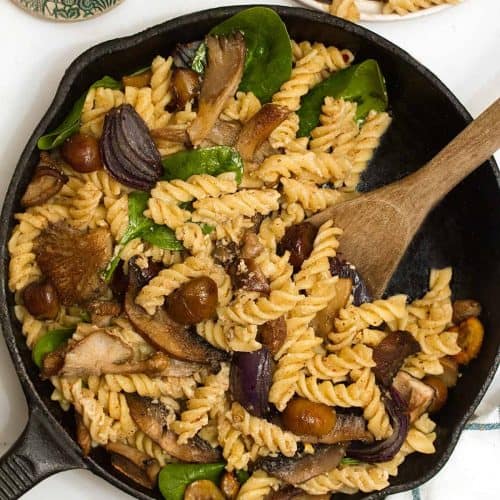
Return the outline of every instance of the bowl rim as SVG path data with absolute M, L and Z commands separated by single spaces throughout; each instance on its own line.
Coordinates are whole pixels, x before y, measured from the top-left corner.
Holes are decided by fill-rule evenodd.
M 36 149 L 37 140 L 62 107 L 73 86 L 88 64 L 102 56 L 118 50 L 125 50 L 140 44 L 152 36 L 168 33 L 172 28 L 185 26 L 202 21 L 206 22 L 231 16 L 242 10 L 255 6 L 270 7 L 281 16 L 299 16 L 306 22 L 329 24 L 337 29 L 343 30 L 365 39 L 391 53 L 399 59 L 409 64 L 446 97 L 467 124 L 473 118 L 451 91 L 428 69 L 401 48 L 368 29 L 339 18 L 317 11 L 296 7 L 254 4 L 248 5 L 226 6 L 198 11 L 168 20 L 129 36 L 112 39 L 98 44 L 81 53 L 67 68 L 58 86 L 51 104 L 31 135 L 19 159 L 8 187 L 2 209 L 1 220 L 7 222 L 0 226 L 0 257 L 3 263 L 4 272 L 0 274 L 0 325 L 17 373 L 28 402 L 28 408 L 30 415 L 36 410 L 40 411 L 55 432 L 60 444 L 68 450 L 68 455 L 80 457 L 77 465 L 68 464 L 67 469 L 76 468 L 89 469 L 123 491 L 143 500 L 152 498 L 109 472 L 91 457 L 82 457 L 79 447 L 42 399 L 31 379 L 21 356 L 14 332 L 15 321 L 10 321 L 14 313 L 8 309 L 7 298 L 9 294 L 7 277 L 9 256 L 7 245 L 11 230 L 11 219 L 16 205 L 15 192 L 32 155 Z M 438 473 L 449 459 L 468 420 L 472 415 L 491 383 L 500 362 L 500 348 L 484 383 L 470 406 L 450 434 L 450 442 L 443 455 L 436 465 L 417 479 L 399 484 L 390 485 L 383 490 L 365 494 L 363 500 L 375 500 L 393 494 L 413 489 L 426 482 Z M 493 157 L 486 162 L 493 171 L 500 192 L 500 172 Z

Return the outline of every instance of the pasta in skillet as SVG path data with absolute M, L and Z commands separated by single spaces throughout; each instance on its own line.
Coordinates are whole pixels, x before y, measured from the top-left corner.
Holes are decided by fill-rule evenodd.
M 244 60 L 252 49 L 238 29 L 206 37 L 201 68 L 193 61 L 193 47 L 181 45 L 172 53 L 155 56 L 148 68 L 124 77 L 121 83 L 107 76 L 92 86 L 83 98 L 78 131 L 72 130 L 59 144 L 50 133 L 40 139 L 41 160 L 24 196 L 9 243 L 9 286 L 15 298 L 15 314 L 43 378 L 53 385 L 52 400 L 75 412 L 78 441 L 86 455 L 96 446 L 106 447 L 120 471 L 143 486 L 158 487 L 166 499 L 196 498 L 198 488 L 216 491 L 216 477 L 228 498 L 261 499 L 292 486 L 311 494 L 367 492 L 384 489 L 410 453 L 433 453 L 438 430 L 429 415 L 445 403 L 437 397 L 457 382 L 459 364 L 465 365 L 478 354 L 483 334 L 479 304 L 473 301 L 452 302 L 452 268 L 431 270 L 428 292 L 411 302 L 404 293 L 373 301 L 358 271 L 342 255 L 342 230 L 331 220 L 316 228 L 306 218 L 357 195 L 356 186 L 391 125 L 384 83 L 375 61 L 356 61 L 350 50 L 309 41 L 291 42 L 279 17 L 268 8 L 253 8 L 234 16 L 271 23 L 281 59 L 272 61 L 273 69 L 250 79 Z M 356 71 L 361 65 L 370 77 L 368 94 L 350 101 L 349 93 L 329 90 L 337 77 L 356 87 Z M 172 468 L 197 467 L 191 478 L 174 496 L 170 482 Z M 334 13 L 356 18 L 355 1 L 334 1 Z M 389 450 L 384 447 L 401 428 L 408 429 Z

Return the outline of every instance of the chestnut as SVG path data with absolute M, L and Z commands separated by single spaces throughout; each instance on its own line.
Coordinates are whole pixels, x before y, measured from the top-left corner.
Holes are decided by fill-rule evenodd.
M 304 435 L 322 436 L 330 432 L 336 424 L 336 414 L 333 408 L 323 404 L 312 402 L 303 398 L 294 398 L 288 404 L 283 413 L 283 424 L 286 429 L 298 435 Z
M 181 324 L 192 325 L 211 318 L 214 316 L 218 301 L 218 289 L 216 283 L 210 278 L 206 276 L 202 276 L 193 279 L 185 283 L 167 297 L 165 306 L 168 314 L 173 320 Z
M 277 354 L 286 340 L 287 332 L 287 327 L 285 317 L 281 315 L 278 319 L 269 321 L 258 327 L 259 340 L 263 345 L 267 347 L 273 356 Z
M 224 500 L 224 496 L 217 486 L 210 480 L 199 480 L 191 483 L 186 489 L 184 495 L 184 500 Z
M 61 149 L 61 154 L 64 160 L 71 165 L 72 168 L 78 172 L 83 173 L 91 172 L 102 169 L 103 167 L 100 155 L 99 144 L 97 140 L 91 135 L 80 133 L 76 133 L 64 142 Z
M 278 246 L 278 254 L 283 255 L 287 251 L 291 252 L 289 261 L 294 268 L 295 272 L 299 271 L 303 263 L 310 255 L 313 249 L 314 242 L 318 229 L 312 224 L 308 222 L 305 222 L 288 227 Z
M 235 475 L 231 472 L 226 471 L 223 475 L 220 484 L 220 488 L 226 499 L 230 500 L 234 500 L 236 498 L 240 488 L 240 484 L 238 480 Z
M 445 404 L 447 400 L 448 394 L 448 389 L 444 382 L 439 378 L 435 376 L 427 376 L 421 381 L 430 386 L 430 387 L 434 389 L 434 397 L 431 404 L 428 409 L 429 413 L 434 413 L 439 411 Z
M 45 280 L 43 281 L 33 282 L 26 286 L 22 293 L 23 302 L 30 314 L 38 319 L 55 319 L 59 313 L 60 304 L 56 289 L 49 280 Z

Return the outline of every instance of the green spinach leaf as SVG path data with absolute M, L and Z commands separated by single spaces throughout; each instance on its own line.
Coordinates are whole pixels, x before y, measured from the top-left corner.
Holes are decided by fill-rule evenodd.
M 167 465 L 162 468 L 159 474 L 158 481 L 159 489 L 165 500 L 182 500 L 184 495 L 184 491 L 189 484 L 197 480 L 207 479 L 217 483 L 225 467 L 225 463 L 200 464 L 189 464 L 173 463 Z
M 254 7 L 242 11 L 213 28 L 209 33 L 215 35 L 228 35 L 239 31 L 244 35 L 246 47 L 245 67 L 239 90 L 247 92 L 251 91 L 264 103 L 270 101 L 274 93 L 278 91 L 282 84 L 290 78 L 292 67 L 292 59 L 291 42 L 285 25 L 277 13 L 272 9 L 265 7 Z M 203 73 L 206 62 L 206 46 L 203 42 L 196 52 L 191 68 L 199 73 Z
M 247 471 L 243 470 L 237 470 L 236 472 L 236 476 L 240 484 L 243 484 L 249 479 L 250 475 Z
M 162 162 L 164 169 L 164 174 L 163 179 L 168 180 L 177 179 L 186 180 L 193 175 L 198 174 L 207 174 L 215 176 L 227 172 L 235 172 L 237 183 L 241 182 L 243 171 L 243 162 L 238 152 L 233 148 L 226 146 L 215 146 L 213 147 L 181 151 L 163 158 Z
M 357 108 L 356 120 L 363 120 L 370 110 L 383 111 L 387 108 L 388 98 L 384 78 L 376 61 L 370 59 L 358 64 L 337 72 L 311 89 L 301 100 L 301 108 L 297 111 L 300 121 L 298 136 L 308 136 L 319 123 L 321 109 L 325 97 L 330 96 L 356 102 Z
M 344 457 L 339 464 L 348 466 L 349 465 L 357 465 L 361 463 L 359 460 L 347 457 Z
M 140 237 L 141 239 L 161 248 L 175 251 L 179 251 L 183 250 L 183 246 L 177 239 L 174 232 L 170 228 L 156 224 L 150 219 L 142 214 L 146 210 L 149 197 L 149 193 L 137 191 L 129 194 L 128 199 L 128 225 L 126 230 L 117 246 L 114 256 L 104 272 L 104 281 L 109 282 L 119 263 L 121 252 L 126 244 L 135 238 Z
M 71 110 L 60 125 L 51 132 L 42 136 L 38 139 L 37 145 L 40 150 L 49 150 L 59 146 L 63 143 L 65 139 L 76 133 L 80 127 L 80 120 L 83 107 L 88 90 L 75 102 Z M 121 83 L 109 76 L 104 76 L 103 78 L 93 83 L 89 89 L 100 87 L 115 89 L 121 89 Z
M 54 351 L 71 337 L 75 330 L 75 328 L 61 328 L 48 331 L 36 342 L 32 352 L 32 356 L 33 360 L 38 367 L 41 367 L 44 356 Z

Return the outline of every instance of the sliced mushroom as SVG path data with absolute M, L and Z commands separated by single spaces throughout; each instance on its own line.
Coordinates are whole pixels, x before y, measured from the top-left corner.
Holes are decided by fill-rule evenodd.
M 305 435 L 301 436 L 301 440 L 306 443 L 312 443 L 335 444 L 350 441 L 360 441 L 369 442 L 373 441 L 373 436 L 366 430 L 366 422 L 362 416 L 350 414 L 337 413 L 335 425 L 334 427 L 330 432 L 319 437 L 310 435 Z
M 229 273 L 234 288 L 249 291 L 253 291 L 265 294 L 270 293 L 270 285 L 262 271 L 254 259 L 245 259 L 241 258 L 234 261 L 230 266 Z
M 41 373 L 42 378 L 47 379 L 58 374 L 61 370 L 64 364 L 65 356 L 69 346 L 65 343 L 53 351 L 48 353 L 44 356 L 42 360 Z
M 139 396 L 136 394 L 127 394 L 126 398 L 130 411 L 130 415 L 141 431 L 146 434 L 170 455 L 178 459 L 186 462 L 203 463 L 208 463 L 215 462 L 221 459 L 220 449 L 214 449 L 205 441 L 197 437 L 191 439 L 185 444 L 181 445 L 177 443 L 178 436 L 174 433 L 168 430 L 166 421 L 167 411 L 164 406 L 158 403 L 153 403 L 152 399 Z
M 81 449 L 84 456 L 88 456 L 90 454 L 92 441 L 90 433 L 86 426 L 84 425 L 83 420 L 80 414 L 75 412 L 76 432 L 76 436 L 77 442 Z
M 245 259 L 250 259 L 255 258 L 263 252 L 264 248 L 258 237 L 256 233 L 252 231 L 246 231 L 243 236 L 242 240 L 241 257 Z
M 400 369 L 406 357 L 407 357 L 420 351 L 420 346 L 410 333 L 406 332 L 399 331 L 389 333 L 373 350 L 373 361 L 377 364 L 373 369 L 377 382 L 387 387 L 391 385 L 392 379 Z
M 208 135 L 200 145 L 201 147 L 220 146 L 234 146 L 240 133 L 242 126 L 238 121 L 227 121 L 218 119 Z
M 53 160 L 47 152 L 40 152 L 40 160 L 36 168 L 35 173 L 21 200 L 21 204 L 25 208 L 43 204 L 50 198 L 59 192 L 63 185 L 68 182 L 68 178 L 59 168 L 55 160 Z
M 82 232 L 64 223 L 50 225 L 40 234 L 35 243 L 34 248 L 37 263 L 44 275 L 48 277 L 57 290 L 60 301 L 64 305 L 71 306 L 85 302 L 95 297 L 105 287 L 100 274 L 112 256 L 112 238 L 108 229 L 99 228 L 86 232 Z
M 179 126 L 175 124 L 167 125 L 164 127 L 153 129 L 151 132 L 151 136 L 155 139 L 168 140 L 166 141 L 176 142 L 185 145 L 189 145 L 189 137 L 185 129 L 186 128 L 179 128 Z
M 392 384 L 401 395 L 407 404 L 411 423 L 418 419 L 421 415 L 427 411 L 434 399 L 434 389 L 425 383 L 414 377 L 401 369 L 394 378 Z
M 200 91 L 200 79 L 198 74 L 193 70 L 186 68 L 176 68 L 173 73 L 171 82 L 171 86 L 175 99 L 176 109 L 180 110 L 185 108 L 186 104 L 196 98 Z
M 238 246 L 233 242 L 226 244 L 221 240 L 218 240 L 215 245 L 215 248 L 213 252 L 213 257 L 216 262 L 222 266 L 227 272 L 234 260 L 238 259 L 239 253 Z
M 140 473 L 132 477 L 118 467 L 116 468 L 135 481 L 144 486 L 151 489 L 155 486 L 160 467 L 157 461 L 136 448 L 132 447 L 120 442 L 109 442 L 106 446 L 106 450 L 115 456 L 119 456 L 125 459 L 136 467 Z M 144 484 L 136 479 L 138 476 L 142 480 L 146 480 Z M 122 461 L 117 464 L 122 465 L 126 463 Z M 132 468 L 132 470 L 135 474 L 136 469 Z M 129 471 L 130 467 L 127 467 L 127 471 Z
M 121 455 L 112 453 L 111 456 L 111 463 L 113 467 L 133 481 L 142 486 L 148 489 L 153 489 L 156 484 L 156 478 L 149 477 L 146 470 L 138 466 L 128 459 Z
M 98 330 L 72 345 L 65 356 L 64 364 L 60 372 L 61 376 L 76 376 L 76 377 L 93 375 L 98 376 L 105 373 L 115 373 L 116 365 L 122 365 L 131 359 L 133 355 L 133 349 L 118 338 L 108 334 L 103 330 Z
M 258 461 L 257 466 L 277 478 L 290 484 L 297 485 L 321 474 L 336 468 L 345 454 L 345 447 L 341 445 L 321 445 L 315 448 L 315 454 L 304 454 L 299 457 L 293 457 L 289 458 L 282 455 L 274 457 L 267 457 Z
M 120 315 L 122 308 L 121 304 L 117 302 L 113 301 L 96 300 L 91 302 L 87 306 L 87 310 L 90 314 L 92 324 L 102 327 L 109 326 L 111 319 Z
M 209 134 L 226 103 L 227 99 L 234 95 L 240 83 L 243 73 L 246 49 L 243 35 L 239 32 L 227 37 L 208 36 L 206 40 L 208 55 L 208 63 L 201 89 L 197 116 L 188 129 L 188 134 L 193 145 L 199 145 Z
M 245 123 L 241 131 L 235 146 L 245 161 L 251 162 L 257 149 L 262 145 L 276 127 L 282 123 L 290 114 L 290 110 L 285 106 L 281 106 L 269 103 L 263 106 L 250 120 Z
M 126 295 L 124 308 L 131 322 L 143 337 L 159 349 L 178 359 L 196 363 L 209 364 L 216 366 L 228 357 L 226 353 L 213 347 L 200 336 L 190 330 L 186 326 L 178 324 L 171 319 L 163 308 L 159 308 L 154 316 L 150 316 L 139 306 L 135 303 L 136 287 L 136 278 L 133 270 L 129 268 L 130 282 L 129 289 Z

